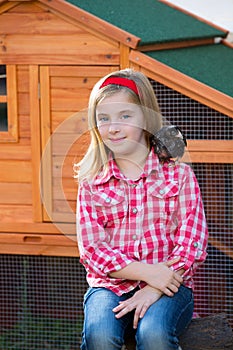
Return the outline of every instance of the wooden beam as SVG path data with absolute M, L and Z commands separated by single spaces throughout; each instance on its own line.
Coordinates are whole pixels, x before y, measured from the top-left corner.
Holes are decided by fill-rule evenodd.
M 29 80 L 30 102 L 30 117 L 31 137 L 32 173 L 32 186 L 33 208 L 33 216 L 35 222 L 42 222 L 42 206 L 40 192 L 40 170 L 41 148 L 40 118 L 39 93 L 39 70 L 38 66 L 29 66 Z
M 124 69 L 129 67 L 129 56 L 130 48 L 127 46 L 121 43 L 120 46 L 120 69 Z
M 43 206 L 43 219 L 50 222 L 51 218 L 50 216 L 52 212 L 52 148 L 50 136 L 51 136 L 51 129 L 50 106 L 50 89 L 49 66 L 40 66 L 40 97 L 41 119 L 41 137 L 42 155 L 40 164 L 41 168 L 41 180 L 40 187 L 42 196 Z

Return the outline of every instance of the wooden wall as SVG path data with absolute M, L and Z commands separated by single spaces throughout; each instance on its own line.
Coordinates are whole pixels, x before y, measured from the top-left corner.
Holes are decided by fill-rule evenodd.
M 83 139 L 89 136 L 82 136 L 82 143 L 80 136 L 87 131 L 86 118 L 81 111 L 86 108 L 90 92 L 95 82 L 101 77 L 111 71 L 119 69 L 120 63 L 120 52 L 124 54 L 124 47 L 117 42 L 93 32 L 70 18 L 37 2 L 7 2 L 0 7 L 0 63 L 7 66 L 8 83 L 15 87 L 15 94 L 8 98 L 8 107 L 17 106 L 17 112 L 13 113 L 17 127 L 13 138 L 4 132 L 0 133 L 0 253 L 9 253 L 76 256 L 78 252 L 75 234 L 75 206 L 77 191 L 77 185 L 73 178 L 73 163 L 84 154 Z M 40 178 L 40 168 L 43 174 Z M 40 196 L 43 192 L 43 202 Z M 77 118 L 71 117 L 76 113 Z M 11 72 L 15 73 L 11 79 Z M 124 62 L 126 56 L 122 55 Z

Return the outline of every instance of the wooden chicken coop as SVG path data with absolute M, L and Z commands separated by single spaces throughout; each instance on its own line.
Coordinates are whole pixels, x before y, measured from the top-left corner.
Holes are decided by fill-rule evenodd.
M 86 287 L 84 271 L 78 262 L 78 252 L 75 228 L 75 211 L 77 190 L 78 186 L 73 177 L 73 165 L 84 155 L 89 139 L 87 124 L 87 105 L 90 92 L 94 84 L 103 76 L 112 71 L 129 67 L 142 71 L 150 80 L 158 99 L 163 116 L 170 122 L 180 126 L 188 138 L 187 161 L 191 162 L 200 184 L 208 222 L 210 234 L 207 263 L 200 269 L 196 283 L 196 313 L 202 316 L 221 311 L 225 311 L 233 324 L 232 266 L 233 262 L 233 204 L 232 200 L 233 180 L 232 172 L 233 166 L 233 47 L 227 40 L 227 31 L 170 5 L 154 0 L 125 0 L 94 1 L 86 0 L 28 0 L 8 1 L 0 0 L 0 265 L 0 278 L 5 281 L 0 302 L 3 312 L 0 323 L 6 330 L 18 323 L 19 303 L 24 311 L 30 309 L 30 316 L 36 314 L 70 318 L 72 322 L 81 312 L 82 295 Z M 62 292 L 63 288 L 67 290 L 63 297 L 56 295 L 56 291 Z

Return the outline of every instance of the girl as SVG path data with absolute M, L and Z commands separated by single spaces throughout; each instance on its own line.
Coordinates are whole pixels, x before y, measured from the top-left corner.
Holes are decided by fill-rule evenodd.
M 189 166 L 172 160 L 168 148 L 159 146 L 159 137 L 153 137 L 162 127 L 161 117 L 155 94 L 149 81 L 142 73 L 127 69 L 112 73 L 100 80 L 94 87 L 89 99 L 89 124 L 91 136 L 91 144 L 85 156 L 79 165 L 78 179 L 79 187 L 77 206 L 77 230 L 81 264 L 86 268 L 89 288 L 84 297 L 84 323 L 81 350 L 121 350 L 125 334 L 131 326 L 136 330 L 136 350 L 166 350 L 179 349 L 178 337 L 191 320 L 193 311 L 193 276 L 198 265 L 204 261 L 206 256 L 207 232 L 205 217 L 198 184 L 193 172 Z M 180 133 L 175 133 L 173 141 L 181 137 Z

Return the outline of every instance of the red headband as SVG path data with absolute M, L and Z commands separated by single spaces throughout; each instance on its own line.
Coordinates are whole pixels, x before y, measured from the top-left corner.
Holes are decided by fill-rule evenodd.
M 134 81 L 127 78 L 114 76 L 111 76 L 104 81 L 100 87 L 101 88 L 106 87 L 104 86 L 110 85 L 110 84 L 123 86 L 128 88 L 135 92 L 136 95 L 139 95 L 139 93 L 136 85 Z

